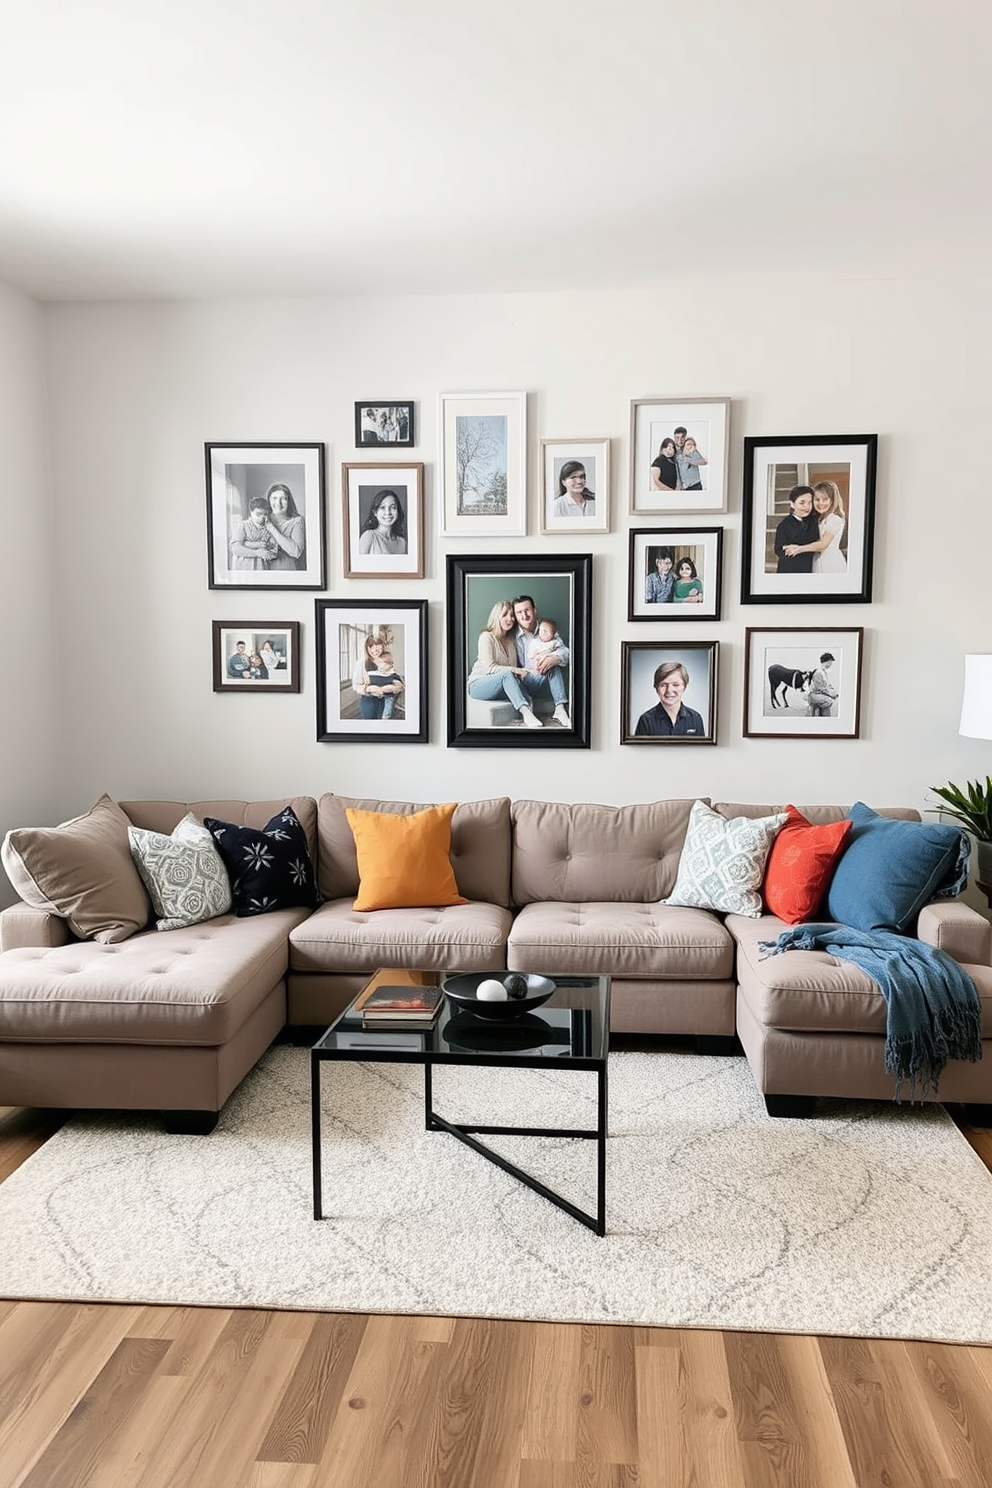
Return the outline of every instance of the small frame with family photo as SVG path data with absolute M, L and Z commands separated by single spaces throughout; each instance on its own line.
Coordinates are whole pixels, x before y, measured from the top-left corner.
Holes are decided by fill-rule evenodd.
M 686 399 L 633 399 L 631 406 L 631 483 L 630 510 L 632 515 L 724 512 L 727 508 L 729 415 L 730 399 L 722 397 Z
M 540 531 L 546 534 L 604 534 L 610 532 L 610 439 L 592 440 L 541 439 L 542 501 Z
M 822 435 L 794 437 L 747 437 L 744 442 L 741 603 L 865 603 L 871 601 L 872 583 L 877 435 Z
M 675 621 L 719 619 L 720 613 L 723 532 L 721 528 L 659 529 L 631 529 L 629 547 L 628 598 L 628 620 Z
M 746 628 L 743 736 L 754 738 L 787 737 L 791 739 L 859 738 L 863 628 Z
M 718 641 L 659 643 L 649 641 L 621 642 L 621 697 L 620 744 L 716 744 Z
M 362 601 L 315 600 L 317 687 L 317 742 L 428 743 L 427 675 L 428 643 L 428 601 L 387 599 Z
M 342 479 L 344 552 L 344 577 L 349 578 L 422 578 L 424 573 L 423 498 L 423 463 L 388 465 L 372 462 L 342 462 Z
M 416 444 L 414 414 L 414 401 L 380 401 L 355 402 L 355 445 L 363 448 L 379 446 L 394 448 L 412 447 Z
M 300 658 L 300 622 L 250 621 L 213 621 L 213 691 L 219 692 L 266 693 L 299 693 L 301 685 Z
M 325 586 L 324 444 L 205 444 L 209 588 L 322 590 Z

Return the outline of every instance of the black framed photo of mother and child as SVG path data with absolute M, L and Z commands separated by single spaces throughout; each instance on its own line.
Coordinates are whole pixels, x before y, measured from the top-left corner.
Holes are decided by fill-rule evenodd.
M 517 554 L 448 556 L 446 561 L 447 709 L 449 746 L 488 748 L 590 748 L 591 677 L 592 555 L 587 553 L 545 557 Z
M 877 449 L 878 435 L 822 435 L 795 437 L 747 437 L 744 442 L 741 603 L 746 604 L 789 603 L 854 603 L 871 601 Z
M 428 602 L 424 600 L 363 600 L 315 600 L 317 695 L 317 742 L 428 743 Z
M 324 452 L 323 444 L 205 444 L 209 588 L 218 589 L 318 590 L 325 587 Z

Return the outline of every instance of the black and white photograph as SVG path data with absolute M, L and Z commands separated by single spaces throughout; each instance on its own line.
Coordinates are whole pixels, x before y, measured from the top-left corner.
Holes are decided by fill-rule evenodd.
M 720 614 L 722 559 L 722 528 L 678 529 L 631 529 L 629 539 L 628 584 L 628 619 L 658 621 L 715 620 Z
M 254 621 L 213 621 L 213 691 L 218 692 L 299 692 L 301 684 L 300 659 L 300 624 L 296 622 Z
M 718 641 L 681 642 L 663 645 L 647 641 L 621 642 L 621 697 L 620 744 L 716 744 L 716 733 Z
M 355 444 L 359 447 L 381 446 L 394 448 L 403 447 L 412 447 L 416 444 L 414 422 L 414 401 L 392 402 L 355 402 Z
M 427 600 L 381 600 L 357 601 L 315 600 L 317 647 L 317 742 L 428 742 L 427 679 Z
M 631 487 L 630 510 L 633 515 L 724 512 L 727 508 L 727 476 L 730 399 L 717 397 L 693 399 L 633 399 L 631 406 Z
M 325 587 L 324 444 L 295 445 L 250 443 L 235 445 L 205 444 L 209 587 L 253 589 L 321 589 Z
M 346 578 L 376 577 L 422 578 L 424 574 L 423 514 L 423 464 L 419 462 L 404 466 L 367 462 L 343 462 L 342 468 L 343 529 L 344 537 L 344 574 Z
M 744 445 L 742 603 L 857 603 L 871 600 L 877 435 L 828 435 L 824 436 L 745 438 Z
M 547 558 L 513 555 L 447 557 L 448 744 L 459 747 L 588 748 L 590 738 L 591 554 Z
M 859 738 L 863 628 L 801 628 L 745 629 L 744 737 Z
M 440 536 L 524 536 L 526 529 L 526 465 L 527 437 L 526 394 L 522 392 L 503 393 L 440 394 L 439 464 Z
M 541 531 L 546 534 L 601 534 L 610 532 L 610 439 L 583 440 L 541 439 L 542 482 Z

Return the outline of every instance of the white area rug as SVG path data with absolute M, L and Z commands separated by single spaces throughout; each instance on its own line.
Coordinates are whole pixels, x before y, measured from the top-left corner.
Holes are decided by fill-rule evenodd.
M 606 1238 L 598 1237 L 444 1133 L 423 1130 L 422 1070 L 417 1066 L 348 1064 L 324 1066 L 324 1222 L 312 1221 L 308 1050 L 275 1047 L 233 1096 L 211 1137 L 169 1137 L 151 1117 L 76 1117 L 0 1187 L 0 1294 L 6 1297 L 442 1314 L 911 1338 L 992 1344 L 992 1178 L 941 1109 L 850 1103 L 829 1105 L 811 1121 L 770 1120 L 743 1060 L 671 1053 L 611 1055 Z M 584 1073 L 448 1069 L 435 1071 L 435 1108 L 450 1121 L 594 1126 L 595 1076 Z M 491 1138 L 492 1145 L 588 1210 L 594 1209 L 595 1142 L 557 1139 Z

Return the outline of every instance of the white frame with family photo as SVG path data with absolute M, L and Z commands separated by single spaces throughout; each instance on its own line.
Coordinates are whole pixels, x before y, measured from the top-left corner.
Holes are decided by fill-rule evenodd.
M 213 688 L 214 692 L 263 693 L 299 693 L 301 685 L 300 654 L 300 622 L 248 621 L 216 621 L 212 622 L 213 644 Z M 241 645 L 249 666 L 241 668 L 231 665 Z M 277 661 L 274 667 L 265 650 L 268 643 Z M 251 665 L 256 654 L 259 664 Z
M 315 600 L 317 688 L 317 742 L 428 743 L 428 601 L 420 600 L 375 599 L 359 601 Z M 396 716 L 362 716 L 363 699 L 354 691 L 354 679 L 364 657 L 364 640 L 375 635 L 383 636 L 393 658 L 392 669 L 402 682 L 402 702 Z M 372 704 L 381 703 L 385 694 L 381 689 L 372 698 Z
M 628 619 L 657 622 L 713 620 L 720 618 L 722 580 L 722 528 L 702 528 L 688 529 L 630 529 L 629 540 L 628 590 Z M 648 580 L 655 570 L 660 549 L 667 549 L 672 559 L 671 572 L 673 583 L 679 578 L 678 569 L 683 559 L 688 558 L 702 587 L 702 600 L 690 602 L 647 600 Z
M 728 453 L 730 399 L 725 397 L 701 398 L 644 398 L 631 400 L 631 457 L 630 511 L 632 515 L 723 512 L 727 510 Z M 686 429 L 686 439 L 692 439 L 703 462 L 691 467 L 699 476 L 700 489 L 658 489 L 651 478 L 655 462 L 660 459 L 662 442 L 672 441 L 674 454 L 675 430 Z M 677 484 L 682 478 L 676 473 Z
M 715 641 L 675 641 L 668 643 L 649 641 L 626 641 L 621 643 L 621 690 L 620 745 L 670 746 L 675 745 L 711 745 L 717 743 L 718 665 L 719 642 Z M 653 681 L 658 668 L 668 662 L 681 663 L 690 678 L 679 705 L 699 714 L 703 728 L 701 733 L 637 733 L 641 718 L 662 706 Z M 650 728 L 653 720 L 647 719 L 646 727 Z M 705 669 L 700 677 L 700 664 Z
M 344 577 L 349 578 L 420 578 L 424 577 L 423 486 L 424 465 L 421 461 L 405 465 L 374 462 L 341 462 L 344 551 Z M 361 553 L 365 532 L 374 533 L 373 512 L 388 493 L 392 493 L 402 517 L 406 552 L 372 551 Z M 384 540 L 388 543 L 391 539 L 387 533 Z
M 526 535 L 527 409 L 526 391 L 487 393 L 441 393 L 439 403 L 440 418 L 438 474 L 439 510 L 439 532 L 442 537 L 493 537 Z M 471 420 L 496 420 L 502 425 L 503 440 L 475 458 L 463 443 Z M 471 510 L 472 503 L 462 501 L 474 470 L 504 485 L 506 490 L 476 512 Z
M 232 444 L 206 443 L 205 450 L 208 554 L 208 584 L 211 589 L 229 588 L 283 590 L 325 588 L 324 445 L 253 443 Z M 287 554 L 271 536 L 263 537 L 270 521 L 250 526 L 252 504 L 260 500 L 268 507 L 268 492 L 279 485 L 286 488 L 297 511 L 289 516 L 293 534 L 302 533 L 302 551 L 298 556 Z M 232 554 L 232 545 L 257 529 L 263 536 L 254 541 L 257 556 Z M 278 568 L 266 567 L 268 552 L 274 553 Z
M 792 739 L 859 738 L 864 628 L 776 627 L 745 629 L 744 737 L 757 738 L 787 737 Z M 811 696 L 817 670 L 823 666 L 830 691 L 838 695 L 833 703 L 825 692 L 819 699 Z
M 610 531 L 611 476 L 610 465 L 610 439 L 541 439 L 541 514 L 540 531 L 545 534 L 604 534 Z M 570 511 L 555 512 L 556 504 L 562 496 L 561 472 L 574 462 L 581 465 L 585 476 L 586 488 L 592 499 L 586 503 L 594 507 L 594 511 L 579 510 L 571 497 L 566 498 Z

